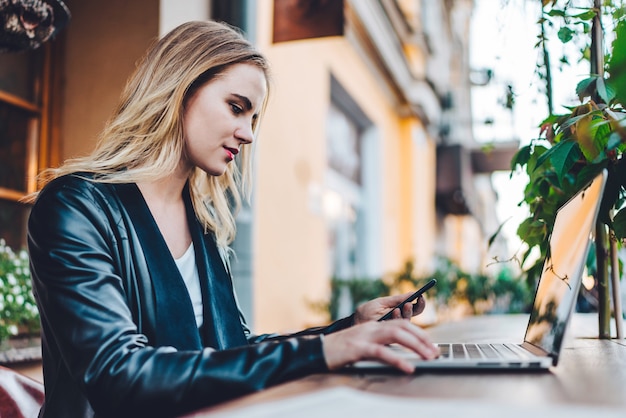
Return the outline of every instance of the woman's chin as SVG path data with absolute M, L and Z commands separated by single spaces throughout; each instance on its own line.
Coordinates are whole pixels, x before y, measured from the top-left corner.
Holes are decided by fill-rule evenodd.
M 208 175 L 217 177 L 221 176 L 225 174 L 229 166 L 225 165 L 221 167 L 197 167 Z

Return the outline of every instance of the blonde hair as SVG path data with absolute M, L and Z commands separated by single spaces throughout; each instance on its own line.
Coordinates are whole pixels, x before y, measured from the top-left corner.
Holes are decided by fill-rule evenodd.
M 269 70 L 267 60 L 235 29 L 223 23 L 194 21 L 182 24 L 153 44 L 130 77 L 120 99 L 120 103 L 100 135 L 95 149 L 90 155 L 66 161 L 61 167 L 44 171 L 40 176 L 43 185 L 60 176 L 80 172 L 94 174 L 94 182 L 125 183 L 156 180 L 174 172 L 183 154 L 183 113 L 186 102 L 198 89 L 232 65 L 240 63 L 252 64 L 262 69 L 269 85 Z M 234 217 L 244 197 L 248 198 L 251 179 L 251 145 L 243 145 L 234 164 L 229 164 L 224 176 L 209 176 L 196 167 L 189 177 L 190 192 L 195 212 L 205 229 L 214 232 L 219 247 L 226 248 L 234 238 L 236 230 Z

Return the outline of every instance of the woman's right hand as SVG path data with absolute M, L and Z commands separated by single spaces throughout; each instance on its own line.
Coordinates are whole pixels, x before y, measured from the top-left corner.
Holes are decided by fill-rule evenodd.
M 361 324 L 324 336 L 323 345 L 323 351 L 327 365 L 330 370 L 335 370 L 361 360 L 374 360 L 384 362 L 409 374 L 414 371 L 414 365 L 392 349 L 386 345 L 395 343 L 413 351 L 426 360 L 435 359 L 439 354 L 439 350 L 430 340 L 426 332 L 409 321 L 401 319 L 395 319 L 382 322 L 373 321 Z

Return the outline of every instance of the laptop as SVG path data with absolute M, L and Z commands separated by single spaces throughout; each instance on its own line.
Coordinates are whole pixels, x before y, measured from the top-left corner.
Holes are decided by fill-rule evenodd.
M 583 272 L 607 178 L 607 171 L 603 170 L 588 186 L 576 194 L 557 211 L 553 230 L 550 237 L 550 255 L 545 261 L 536 291 L 523 343 L 519 344 L 495 343 L 440 343 L 441 356 L 434 360 L 424 361 L 414 353 L 399 346 L 391 347 L 406 354 L 407 358 L 414 358 L 416 371 L 435 369 L 454 370 L 459 369 L 547 370 L 557 365 L 567 325 L 574 308 L 579 291 Z M 350 369 L 367 370 L 390 368 L 390 366 L 377 361 L 359 361 L 349 367 Z

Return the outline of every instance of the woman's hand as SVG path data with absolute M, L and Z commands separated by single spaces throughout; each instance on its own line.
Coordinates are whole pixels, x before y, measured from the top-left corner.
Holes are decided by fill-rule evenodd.
M 382 297 L 366 302 L 358 307 L 354 315 L 354 323 L 359 324 L 371 321 L 376 321 L 390 310 L 410 296 L 414 292 L 409 292 L 404 294 Z M 425 309 L 425 300 L 421 295 L 415 303 L 406 303 L 402 309 L 394 309 L 392 316 L 393 320 L 401 318 L 409 319 L 413 316 L 420 314 Z
M 406 373 L 413 373 L 414 365 L 399 353 L 386 345 L 395 343 L 415 352 L 424 359 L 434 359 L 439 355 L 439 351 L 432 343 L 424 330 L 408 321 L 396 319 L 382 322 L 372 321 L 358 325 L 324 336 L 323 345 L 323 350 L 328 369 L 335 370 L 360 360 L 374 360 L 386 363 L 401 370 Z

